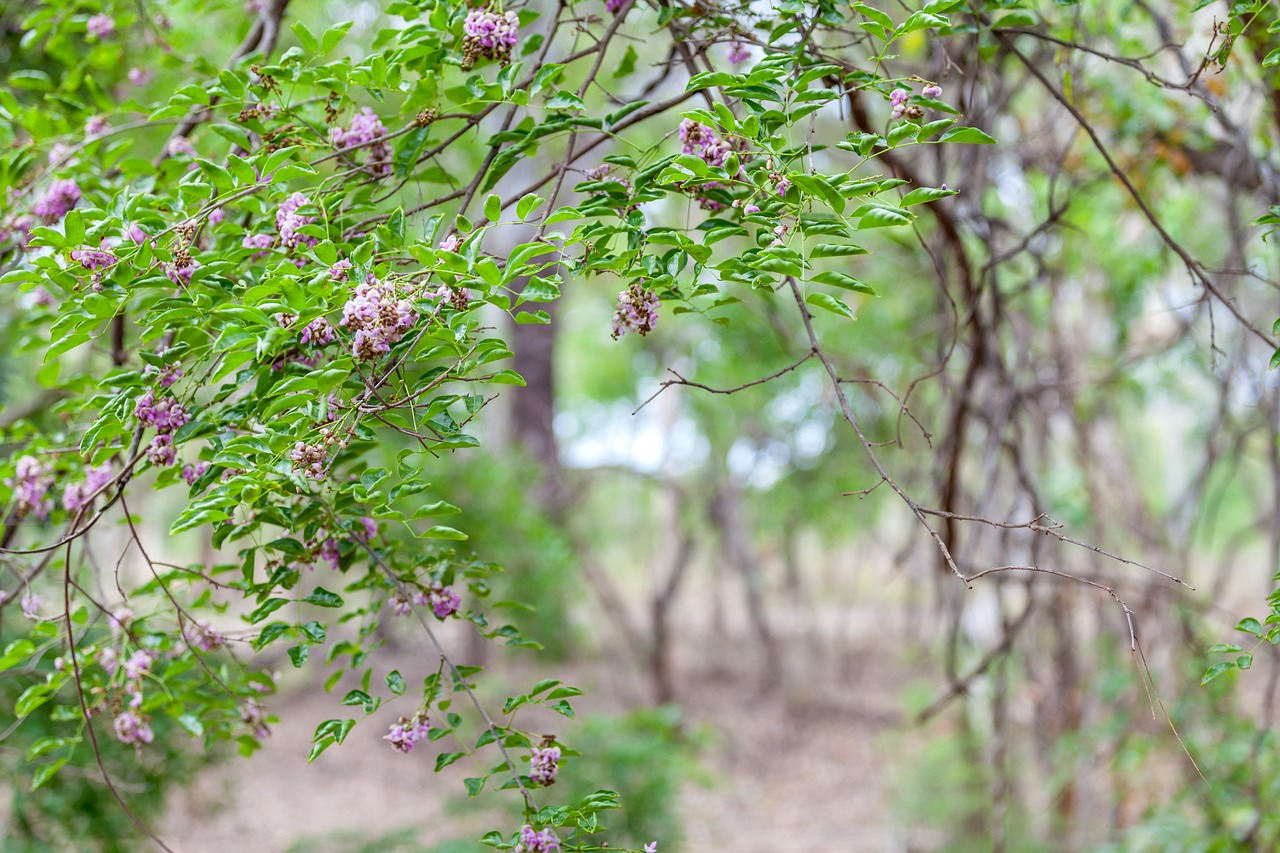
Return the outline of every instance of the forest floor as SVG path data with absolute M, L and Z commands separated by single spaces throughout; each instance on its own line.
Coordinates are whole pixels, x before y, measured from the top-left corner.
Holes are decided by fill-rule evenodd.
M 897 792 L 913 780 L 892 775 L 931 733 L 905 722 L 900 701 L 908 685 L 897 660 L 882 650 L 855 649 L 845 662 L 843 679 L 790 677 L 787 687 L 762 693 L 755 655 L 741 645 L 723 654 L 707 654 L 707 645 L 685 641 L 678 699 L 686 728 L 699 733 L 695 770 L 681 783 L 678 800 L 684 843 L 659 843 L 659 851 L 734 851 L 738 853 L 788 853 L 792 851 L 924 851 L 940 846 L 940 834 L 901 820 L 903 799 Z M 274 703 L 282 719 L 261 751 L 248 761 L 231 761 L 210 768 L 188 789 L 175 796 L 161 833 L 181 853 L 211 853 L 232 850 L 302 853 L 354 853 L 373 850 L 418 853 L 452 839 L 476 839 L 487 830 L 511 823 L 508 815 L 467 802 L 460 778 L 477 774 L 475 767 L 435 775 L 431 756 L 397 755 L 380 740 L 386 724 L 358 725 L 346 743 L 306 764 L 311 734 L 318 722 L 350 711 L 337 703 L 345 686 L 328 695 L 317 686 L 303 684 L 279 695 Z M 540 666 L 589 692 L 574 703 L 588 719 L 593 711 L 619 712 L 642 703 L 646 683 L 637 671 L 604 662 L 581 662 Z M 490 697 L 545 675 L 526 662 L 489 673 L 482 680 Z M 408 652 L 397 652 L 394 661 L 407 675 L 415 664 Z M 440 848 L 455 851 L 488 849 L 473 841 Z M 876 635 L 874 618 L 865 636 Z

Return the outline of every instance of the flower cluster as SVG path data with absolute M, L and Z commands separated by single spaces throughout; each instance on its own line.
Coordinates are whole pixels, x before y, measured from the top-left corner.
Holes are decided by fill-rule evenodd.
M 140 749 L 143 744 L 150 744 L 155 737 L 148 723 L 148 718 L 137 713 L 143 702 L 142 687 L 142 680 L 151 670 L 155 657 L 151 652 L 139 648 L 124 663 L 125 682 L 124 689 L 130 696 L 128 710 L 117 715 L 114 722 L 117 737 L 124 743 Z M 100 655 L 99 662 L 113 674 L 117 666 L 117 659 L 113 650 L 107 649 Z M 108 656 L 107 651 L 113 652 Z
M 384 139 L 388 131 L 378 117 L 370 108 L 365 107 L 352 120 L 347 129 L 333 128 L 330 133 L 331 142 L 336 149 L 347 149 L 358 146 L 367 148 L 367 159 L 364 167 L 375 176 L 384 177 L 391 173 L 391 149 Z
M 728 58 L 729 62 L 735 65 L 739 65 L 745 62 L 749 59 L 751 54 L 741 42 L 736 41 L 731 43 L 729 47 Z
M 545 746 L 541 748 L 535 747 L 532 750 L 531 764 L 529 775 L 531 780 L 535 785 L 544 786 L 549 786 L 555 783 L 558 772 L 558 764 L 561 757 L 561 748 L 554 746 Z
M 314 479 L 323 479 L 325 475 L 325 468 L 327 460 L 327 452 L 324 446 L 320 444 L 310 445 L 298 440 L 290 454 L 294 469 L 302 471 L 308 476 Z
M 266 724 L 266 710 L 252 698 L 245 700 L 240 707 L 241 719 L 252 731 L 255 738 L 262 740 L 272 734 Z
M 279 205 L 276 216 L 276 223 L 282 244 L 290 248 L 300 245 L 310 248 L 318 242 L 317 238 L 299 234 L 298 229 L 316 222 L 316 217 L 299 214 L 298 210 L 311 201 L 301 192 L 295 192 Z
M 110 251 L 89 249 L 75 249 L 70 254 L 72 260 L 78 261 L 83 268 L 90 271 L 116 264 L 118 260 Z
M 86 26 L 86 30 L 89 35 L 97 39 L 104 39 L 109 37 L 114 34 L 116 28 L 114 19 L 110 16 L 105 14 L 98 14 L 89 18 Z
M 639 283 L 635 282 L 626 290 L 619 293 L 612 323 L 612 338 L 617 339 L 629 331 L 633 331 L 644 337 L 657 326 L 659 299 L 653 292 L 642 287 Z
M 536 831 L 529 825 L 524 825 L 521 830 L 520 841 L 514 849 L 512 853 L 552 853 L 561 849 L 559 839 L 551 829 Z
M 388 605 L 396 616 L 407 616 L 411 614 L 414 606 L 430 607 L 437 619 L 443 620 L 457 613 L 461 603 L 461 598 L 450 586 L 435 580 L 431 585 L 411 594 L 403 587 L 396 590 L 388 601 Z
M 53 500 L 46 495 L 54 482 L 49 466 L 32 456 L 26 455 L 18 459 L 15 468 L 15 477 L 5 479 L 5 484 L 14 490 L 19 514 L 31 513 L 41 520 L 47 518 L 53 507 Z
M 409 753 L 415 744 L 429 740 L 429 721 L 425 714 L 419 713 L 411 720 L 401 717 L 398 723 L 389 726 L 389 733 L 383 737 L 393 748 L 402 753 Z
M 119 740 L 140 750 L 142 745 L 151 743 L 154 739 L 154 733 L 147 722 L 131 710 L 120 713 L 114 720 L 114 727 Z
M 85 480 L 68 485 L 64 490 L 62 501 L 65 509 L 70 513 L 74 513 L 90 504 L 94 495 L 101 489 L 113 480 L 113 474 L 111 466 L 109 462 L 96 467 L 84 467 Z
M 91 117 L 86 121 L 85 128 L 85 134 L 87 138 L 91 138 L 99 136 L 107 132 L 111 126 L 109 118 L 104 115 L 96 115 Z
M 341 259 L 331 266 L 328 273 L 331 279 L 337 281 L 341 281 L 350 277 L 349 271 L 353 268 L 351 261 L 346 259 Z
M 318 347 L 326 346 L 336 340 L 336 330 L 327 318 L 322 317 L 313 321 L 304 327 L 300 335 L 300 343 Z
M 144 369 L 144 375 L 150 377 L 156 377 L 155 382 L 162 388 L 168 389 L 185 374 L 178 361 L 171 364 L 166 364 L 162 369 L 152 365 L 147 365 Z
M 194 464 L 188 464 L 184 466 L 181 472 L 181 476 L 188 484 L 193 486 L 196 482 L 208 469 L 209 463 L 205 461 L 201 461 Z
M 903 89 L 894 89 L 890 95 L 891 110 L 890 117 L 891 120 L 896 120 L 902 117 L 906 109 L 906 103 L 910 95 L 910 91 Z
M 218 650 L 224 646 L 226 641 L 222 635 L 210 626 L 208 622 L 192 620 L 183 624 L 183 638 L 192 649 L 207 653 Z
M 32 207 L 32 213 L 47 225 L 55 224 L 63 218 L 67 212 L 74 208 L 83 195 L 76 181 L 69 179 L 54 181 Z
M 399 341 L 407 330 L 416 323 L 418 316 L 409 302 L 398 297 L 393 288 L 387 285 L 378 285 L 375 280 L 374 284 L 366 283 L 358 285 L 354 294 L 344 306 L 341 326 L 354 333 L 352 352 L 356 359 L 363 360 L 372 360 L 389 352 L 391 345 Z
M 174 432 L 189 422 L 190 418 L 182 403 L 172 397 L 167 396 L 157 400 L 154 390 L 149 390 L 138 398 L 135 404 L 135 414 L 144 426 L 156 428 L 159 433 L 166 434 Z
M 616 14 L 621 11 L 627 0 L 606 0 L 606 9 L 612 14 Z
M 717 136 L 712 128 L 704 124 L 688 119 L 683 119 L 679 127 L 678 133 L 682 146 L 682 153 L 701 157 L 710 167 L 723 168 L 730 153 L 738 153 L 745 150 L 746 144 L 744 139 L 732 140 Z M 724 187 L 722 183 L 717 181 L 703 182 L 697 189 L 699 206 L 714 213 L 725 207 L 722 203 L 706 196 L 707 191 Z
M 143 426 L 155 427 L 158 433 L 152 440 L 146 452 L 153 465 L 161 467 L 173 464 L 176 458 L 172 434 L 188 422 L 190 418 L 183 405 L 174 398 L 167 396 L 157 401 L 154 390 L 149 390 L 135 401 L 135 414 Z
M 518 16 L 513 12 L 497 13 L 489 10 L 471 9 L 464 22 L 463 59 L 462 66 L 464 70 L 471 68 L 477 59 L 486 58 L 493 59 L 504 65 L 509 63 L 512 50 L 518 40 Z

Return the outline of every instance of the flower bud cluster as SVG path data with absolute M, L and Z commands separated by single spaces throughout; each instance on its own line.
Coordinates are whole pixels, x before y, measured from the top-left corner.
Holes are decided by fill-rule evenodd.
M 70 179 L 63 179 L 54 182 L 36 202 L 33 206 L 31 212 L 43 222 L 48 225 L 57 223 L 77 204 L 82 197 L 82 193 L 77 183 Z
M 149 390 L 136 400 L 135 413 L 143 427 L 154 427 L 158 433 L 152 440 L 146 452 L 153 465 L 160 467 L 173 464 L 176 458 L 172 434 L 188 422 L 190 418 L 183 405 L 170 395 L 157 400 L 154 390 Z
M 409 301 L 399 297 L 393 288 L 386 284 L 380 285 L 375 282 L 359 284 L 354 293 L 344 306 L 342 319 L 339 325 L 354 333 L 352 352 L 357 360 L 373 360 L 389 352 L 392 345 L 401 340 L 405 332 L 416 323 L 418 316 Z
M 347 130 L 336 126 L 330 133 L 331 142 L 336 149 L 346 149 L 358 146 L 367 148 L 367 158 L 363 167 L 375 176 L 384 177 L 391 173 L 391 149 L 384 139 L 387 134 L 387 129 L 376 114 L 368 107 L 364 107 L 352 120 Z
M 529 825 L 524 825 L 521 830 L 520 841 L 514 849 L 512 853 L 554 853 L 561 850 L 559 840 L 551 829 L 536 831 Z
M 290 454 L 294 469 L 301 471 L 313 479 L 324 479 L 327 459 L 327 451 L 323 444 L 308 444 L 299 440 Z
M 411 719 L 401 717 L 398 723 L 389 726 L 389 733 L 383 737 L 393 748 L 402 753 L 408 754 L 417 742 L 427 742 L 429 738 L 429 720 L 424 713 L 419 712 Z
M 25 455 L 17 460 L 14 477 L 5 479 L 5 484 L 14 490 L 19 514 L 31 513 L 41 520 L 46 519 L 53 508 L 53 500 L 47 497 L 47 493 L 54 483 L 50 467 L 33 456 Z
M 545 746 L 541 748 L 533 747 L 532 752 L 531 764 L 529 775 L 532 782 L 536 785 L 545 787 L 555 783 L 558 772 L 558 764 L 561 757 L 561 749 L 556 746 Z
M 512 49 L 518 41 L 519 22 L 516 13 L 508 11 L 502 14 L 482 9 L 471 9 L 464 22 L 463 57 L 462 66 L 464 70 L 471 68 L 477 59 L 491 58 L 503 65 L 509 64 Z
M 91 504 L 92 498 L 98 491 L 111 482 L 114 477 L 110 463 L 106 462 L 99 466 L 93 467 L 86 466 L 84 470 L 85 480 L 68 485 L 64 490 L 62 501 L 64 507 L 68 513 L 74 513 Z
M 630 331 L 636 332 L 643 337 L 657 327 L 659 299 L 653 292 L 644 288 L 637 282 L 631 284 L 629 288 L 619 293 L 612 323 L 612 336 L 615 340 Z
M 183 623 L 183 638 L 191 649 L 206 653 L 218 650 L 224 646 L 226 639 L 207 622 L 191 620 Z
M 290 248 L 300 245 L 310 248 L 318 242 L 317 238 L 297 233 L 299 229 L 316 221 L 316 217 L 303 215 L 296 212 L 311 201 L 301 192 L 295 192 L 279 205 L 276 217 L 277 228 L 283 245 Z

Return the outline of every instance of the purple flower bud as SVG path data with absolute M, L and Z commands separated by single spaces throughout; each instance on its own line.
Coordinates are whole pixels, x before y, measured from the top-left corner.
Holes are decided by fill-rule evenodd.
M 942 91 L 941 87 L 935 84 L 930 84 L 922 89 L 921 95 L 925 98 L 932 99 L 937 99 L 942 95 Z

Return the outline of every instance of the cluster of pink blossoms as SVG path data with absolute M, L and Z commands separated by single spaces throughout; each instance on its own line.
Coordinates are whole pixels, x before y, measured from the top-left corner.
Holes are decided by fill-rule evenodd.
M 72 260 L 78 261 L 84 269 L 92 271 L 98 269 L 107 267 L 118 262 L 118 258 L 101 247 L 100 249 L 75 249 L 70 254 Z
M 736 41 L 731 43 L 729 47 L 728 58 L 729 62 L 735 65 L 741 64 L 745 62 L 749 59 L 751 54 L 741 42 Z
M 653 292 L 644 288 L 637 282 L 631 284 L 629 288 L 619 293 L 618 299 L 612 322 L 612 336 L 615 340 L 630 331 L 636 332 L 643 337 L 657 327 L 659 299 Z
M 411 721 L 402 716 L 399 722 L 389 727 L 389 733 L 383 737 L 393 748 L 402 753 L 409 754 L 416 742 L 425 742 L 429 740 L 429 721 L 425 714 L 418 713 Z
M 110 16 L 105 14 L 97 14 L 88 19 L 86 26 L 86 30 L 89 35 L 97 39 L 104 39 L 109 37 L 114 34 L 116 27 L 114 19 Z
M 327 452 L 324 445 L 319 443 L 312 445 L 298 440 L 290 454 L 294 469 L 302 472 L 312 479 L 323 479 L 325 475 L 325 469 L 327 461 Z
M 379 285 L 375 282 L 359 284 L 353 295 L 343 307 L 343 316 L 339 325 L 354 333 L 352 351 L 355 358 L 361 360 L 373 360 L 389 352 L 392 345 L 401 340 L 405 332 L 417 322 L 418 316 L 409 301 L 398 297 L 393 287 L 387 284 Z
M 149 364 L 144 368 L 144 376 L 154 377 L 157 384 L 162 388 L 168 389 L 184 374 L 179 361 L 163 365 L 162 369 Z
M 398 589 L 387 602 L 394 614 L 401 617 L 411 615 L 414 605 L 426 607 L 430 607 L 437 618 L 443 620 L 456 613 L 460 607 L 461 599 L 451 586 L 443 584 L 439 581 L 434 581 L 431 586 L 410 594 L 405 589 Z
M 47 497 L 47 493 L 54 483 L 50 467 L 33 456 L 25 455 L 17 460 L 14 477 L 5 479 L 5 484 L 14 490 L 17 503 L 17 510 L 20 514 L 31 513 L 41 520 L 47 518 L 53 507 L 53 500 Z
M 52 183 L 33 206 L 31 212 L 43 222 L 48 225 L 57 223 L 78 203 L 82 196 L 81 190 L 76 182 L 71 179 L 62 179 Z
M 730 140 L 716 135 L 713 129 L 706 125 L 689 119 L 683 119 L 679 127 L 678 133 L 682 146 L 682 153 L 689 154 L 700 157 L 711 167 L 723 168 L 730 153 L 740 153 L 746 149 L 745 139 Z M 703 193 L 723 186 L 720 182 L 713 181 L 704 183 L 697 187 L 699 206 L 712 212 L 720 211 L 725 206 L 716 200 L 706 197 Z
M 124 690 L 131 695 L 127 710 L 116 716 L 114 726 L 118 738 L 124 743 L 140 749 L 142 745 L 152 743 L 154 736 L 147 717 L 137 714 L 143 702 L 142 687 L 142 680 L 151 670 L 155 657 L 152 653 L 139 649 L 132 654 L 124 663 L 125 681 Z M 108 657 L 106 651 L 113 651 L 108 648 L 100 657 L 99 662 L 110 672 L 115 672 L 116 660 L 114 653 Z
M 529 825 L 524 825 L 521 830 L 520 841 L 514 849 L 512 853 L 552 853 L 561 849 L 559 839 L 551 829 L 536 831 Z
M 109 118 L 104 115 L 96 115 L 87 120 L 85 126 L 85 133 L 86 137 L 91 138 L 104 134 L 109 130 L 111 126 Z
M 84 467 L 85 480 L 68 485 L 64 490 L 62 501 L 64 506 L 68 513 L 74 513 L 90 504 L 94 495 L 101 489 L 113 480 L 113 474 L 111 464 L 107 462 L 97 467 Z
M 189 647 L 200 652 L 211 652 L 224 647 L 226 639 L 207 622 L 191 620 L 183 623 L 183 636 Z
M 345 149 L 357 146 L 367 147 L 368 155 L 364 165 L 369 172 L 378 177 L 384 177 L 391 173 L 391 148 L 384 140 L 387 130 L 378 117 L 370 108 L 365 107 L 352 120 L 347 129 L 333 128 L 330 133 L 331 142 L 336 149 Z
M 535 747 L 532 750 L 531 765 L 529 773 L 529 777 L 534 784 L 545 787 L 555 783 L 558 772 L 558 764 L 561 757 L 561 748 L 554 746 L 545 746 L 541 748 Z
M 277 211 L 276 222 L 282 244 L 290 248 L 300 245 L 310 248 L 318 242 L 317 238 L 298 233 L 299 228 L 315 223 L 316 217 L 303 215 L 296 212 L 311 201 L 301 192 L 295 192 L 280 205 Z
M 519 22 L 516 14 L 510 11 L 500 14 L 489 10 L 473 9 L 468 13 L 463 26 L 463 69 L 469 69 L 477 59 L 484 58 L 494 59 L 503 65 L 509 64 L 512 48 L 517 44 Z
M 143 426 L 155 427 L 158 434 L 153 438 L 146 451 L 152 464 L 158 466 L 168 466 L 175 462 L 176 452 L 172 442 L 172 434 L 189 421 L 189 416 L 181 402 L 170 396 L 164 397 L 157 401 L 154 390 L 149 390 L 135 401 L 135 414 Z
M 193 465 L 189 464 L 185 465 L 181 472 L 181 476 L 189 485 L 194 486 L 196 482 L 209 469 L 209 463 L 206 461 L 199 461 Z
M 910 89 L 895 88 L 890 94 L 889 98 L 891 106 L 890 120 L 897 120 L 905 115 L 909 118 L 918 119 L 923 115 L 922 110 L 917 106 L 908 106 L 907 102 L 911 95 Z M 929 83 L 921 91 L 921 97 L 928 99 L 936 99 L 942 96 L 942 88 L 936 84 Z

